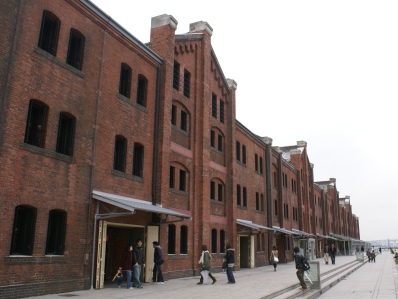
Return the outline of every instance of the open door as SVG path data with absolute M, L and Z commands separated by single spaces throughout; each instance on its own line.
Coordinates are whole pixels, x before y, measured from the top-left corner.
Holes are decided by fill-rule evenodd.
M 146 250 L 145 254 L 146 258 L 146 263 L 144 281 L 147 282 L 151 282 L 154 264 L 154 260 L 153 259 L 154 255 L 153 242 L 155 241 L 159 241 L 159 227 L 157 226 L 147 226 L 146 241 Z
M 101 220 L 99 221 L 98 230 L 98 235 L 97 252 L 96 273 L 96 283 L 95 285 L 96 289 L 102 289 L 104 286 L 104 277 L 105 261 L 106 245 L 107 223 L 106 221 Z

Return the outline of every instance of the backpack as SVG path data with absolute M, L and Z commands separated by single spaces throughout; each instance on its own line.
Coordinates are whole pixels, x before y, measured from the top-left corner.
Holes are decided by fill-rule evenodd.
M 303 271 L 308 271 L 310 269 L 310 265 L 308 260 L 303 256 L 302 259 L 302 268 L 305 270 Z

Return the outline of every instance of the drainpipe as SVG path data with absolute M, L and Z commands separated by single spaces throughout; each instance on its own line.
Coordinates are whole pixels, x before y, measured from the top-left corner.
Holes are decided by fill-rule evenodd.
M 17 17 L 15 21 L 15 25 L 13 29 L 13 35 L 12 33 L 13 38 L 11 44 L 6 68 L 4 84 L 0 95 L 0 129 L 0 143 L 0 148 L 2 148 L 4 143 L 3 144 L 3 139 L 5 132 L 6 108 L 5 110 L 6 105 L 6 101 L 8 86 L 8 81 L 9 79 L 12 66 L 12 57 L 15 52 L 14 50 L 14 46 L 16 42 L 17 38 L 17 31 L 19 20 L 19 16 L 21 4 L 21 1 L 17 1 L 19 2 L 17 6 L 18 6 L 16 14 Z
M 157 69 L 156 88 L 156 92 L 155 113 L 155 117 L 154 136 L 153 159 L 152 180 L 152 204 L 156 206 L 156 183 L 157 171 L 158 151 L 158 144 L 159 140 L 158 136 L 159 130 L 158 128 L 159 124 L 159 118 L 160 96 L 160 89 L 161 73 L 161 69 L 159 65 Z
M 86 239 L 88 241 L 89 229 L 89 220 L 91 216 L 91 209 L 93 201 L 92 197 L 92 193 L 94 186 L 95 161 L 96 151 L 96 143 L 98 131 L 98 118 L 101 95 L 101 86 L 103 70 L 104 56 L 104 52 L 106 36 L 106 30 L 104 29 L 103 43 L 102 56 L 100 67 L 100 76 L 98 84 L 98 93 L 97 97 L 96 110 L 94 132 L 93 143 L 92 156 L 91 161 L 92 159 L 92 164 L 90 168 L 90 181 L 88 209 L 87 223 L 86 232 Z M 93 291 L 94 268 L 95 260 L 94 262 L 96 243 L 96 238 L 97 220 L 94 216 L 94 232 L 92 258 L 91 284 L 91 288 Z M 97 200 L 96 215 L 99 213 L 99 204 Z M 85 252 L 87 252 L 87 241 L 86 242 L 86 248 Z

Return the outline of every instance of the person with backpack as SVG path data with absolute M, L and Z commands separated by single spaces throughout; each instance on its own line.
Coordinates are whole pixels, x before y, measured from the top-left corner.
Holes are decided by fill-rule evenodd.
M 304 280 L 304 271 L 309 270 L 307 269 L 306 268 L 306 262 L 308 263 L 307 259 L 301 254 L 299 248 L 297 247 L 295 247 L 293 251 L 294 251 L 294 257 L 296 268 L 297 269 L 296 274 L 298 278 L 301 285 L 300 290 L 305 291 L 307 288 L 307 286 Z

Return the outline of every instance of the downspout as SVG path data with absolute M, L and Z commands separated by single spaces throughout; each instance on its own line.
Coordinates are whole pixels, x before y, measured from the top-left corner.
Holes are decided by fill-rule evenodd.
M 6 96 L 8 88 L 7 88 L 10 75 L 11 66 L 12 62 L 12 57 L 14 52 L 14 46 L 16 42 L 17 37 L 17 33 L 18 23 L 20 18 L 19 17 L 21 5 L 21 1 L 19 1 L 17 13 L 17 17 L 14 28 L 13 37 L 11 44 L 9 53 L 10 53 L 7 63 L 7 67 L 5 75 L 5 79 L 3 87 L 2 91 L 1 89 L 0 102 L 0 149 L 3 145 L 3 137 L 5 133 L 5 123 L 6 115 L 5 111 L 6 101 Z
M 98 126 L 99 110 L 101 95 L 101 87 L 103 71 L 104 57 L 106 34 L 106 30 L 104 29 L 103 43 L 102 56 L 100 67 L 100 75 L 98 85 L 98 90 L 96 108 L 95 122 L 94 131 L 93 145 L 92 154 L 92 163 L 90 171 L 90 181 L 88 211 L 88 220 L 91 218 L 91 210 L 93 201 L 92 198 L 92 194 L 94 186 L 95 161 L 96 153 L 96 143 L 98 131 Z M 94 224 L 92 258 L 91 281 L 91 287 L 92 291 L 94 288 L 93 284 L 94 280 L 95 250 L 96 246 L 96 239 L 97 221 L 96 216 L 99 212 L 99 205 L 97 200 L 96 213 L 94 217 Z M 88 240 L 89 228 L 89 222 L 87 220 L 86 236 L 86 240 Z M 86 248 L 85 252 L 87 252 L 87 241 L 86 244 Z
M 155 117 L 154 136 L 153 159 L 152 180 L 152 204 L 156 206 L 156 183 L 157 171 L 158 151 L 158 147 L 159 139 L 158 135 L 159 131 L 158 127 L 159 125 L 159 118 L 160 96 L 160 87 L 161 73 L 161 69 L 159 65 L 157 69 L 156 86 L 156 91 L 155 112 Z
M 267 209 L 267 217 L 268 227 L 272 228 L 273 224 L 272 207 L 272 178 L 271 167 L 272 163 L 271 158 L 271 152 L 272 150 L 271 143 L 266 145 L 266 154 L 265 158 L 266 164 L 266 187 Z M 274 232 L 273 230 L 268 232 L 268 246 L 270 250 L 272 247 L 273 242 L 274 238 Z

